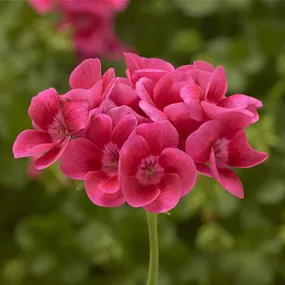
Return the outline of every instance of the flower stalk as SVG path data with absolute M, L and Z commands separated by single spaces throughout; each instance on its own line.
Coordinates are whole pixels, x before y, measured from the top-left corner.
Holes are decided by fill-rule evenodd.
M 158 240 L 157 219 L 157 214 L 154 214 L 147 212 L 147 217 L 149 234 L 150 254 L 149 263 L 149 267 L 147 285 L 157 285 L 158 283 L 159 260 L 159 251 Z

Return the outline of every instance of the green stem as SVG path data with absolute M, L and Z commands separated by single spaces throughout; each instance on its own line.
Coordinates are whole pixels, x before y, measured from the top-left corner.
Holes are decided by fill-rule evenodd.
M 157 285 L 158 279 L 159 259 L 158 237 L 157 224 L 157 214 L 154 214 L 147 212 L 147 217 L 149 234 L 150 252 L 149 266 L 148 277 L 147 285 Z

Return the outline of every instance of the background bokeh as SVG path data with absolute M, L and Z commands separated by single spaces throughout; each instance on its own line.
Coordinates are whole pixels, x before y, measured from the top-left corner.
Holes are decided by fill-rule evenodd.
M 176 65 L 187 64 L 198 58 L 226 66 L 230 93 L 244 93 L 262 100 L 264 104 L 259 123 L 249 128 L 248 137 L 255 148 L 269 152 L 269 158 L 262 166 L 238 172 L 245 186 L 245 199 L 241 201 L 225 192 L 218 184 L 209 178 L 201 177 L 195 189 L 168 215 L 159 215 L 160 253 L 160 285 L 281 285 L 285 284 L 285 107 L 285 0 L 131 0 L 128 9 L 118 16 L 116 23 L 118 35 L 143 56 L 161 57 Z M 117 209 L 106 209 L 93 206 L 82 190 L 76 190 L 74 183 L 62 176 L 57 165 L 45 170 L 38 179 L 30 179 L 26 172 L 28 160 L 13 160 L 11 147 L 16 135 L 22 130 L 31 126 L 27 111 L 32 96 L 49 87 L 54 87 L 62 93 L 68 90 L 68 76 L 77 63 L 67 35 L 55 33 L 54 28 L 57 19 L 56 15 L 38 16 L 25 1 L 2 1 L 0 3 L 0 285 L 95 285 L 145 285 L 148 262 L 148 239 L 145 215 L 142 209 L 132 209 L 126 205 Z M 118 75 L 124 76 L 124 61 L 111 62 L 103 59 L 104 70 L 111 65 L 116 67 Z

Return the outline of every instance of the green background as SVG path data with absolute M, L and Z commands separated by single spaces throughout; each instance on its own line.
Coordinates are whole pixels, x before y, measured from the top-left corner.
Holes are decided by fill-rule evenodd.
M 131 0 L 128 9 L 117 16 L 116 25 L 119 36 L 144 56 L 164 58 L 177 66 L 201 59 L 226 66 L 230 93 L 243 93 L 261 99 L 264 104 L 259 122 L 248 129 L 248 137 L 253 147 L 269 153 L 269 159 L 262 165 L 255 168 L 238 171 L 245 187 L 245 199 L 241 201 L 229 195 L 213 180 L 201 176 L 195 189 L 168 215 L 159 215 L 160 255 L 161 261 L 159 285 L 285 285 L 285 149 L 284 145 L 285 131 L 285 0 Z M 45 171 L 38 180 L 30 180 L 26 173 L 27 160 L 14 160 L 11 151 L 12 142 L 20 131 L 31 126 L 27 111 L 32 96 L 49 87 L 55 87 L 61 93 L 68 91 L 68 76 L 77 63 L 74 57 L 68 35 L 55 33 L 54 26 L 58 19 L 56 15 L 39 16 L 23 1 L 0 1 L 0 285 L 95 285 L 145 285 L 148 262 L 148 240 L 145 214 L 142 209 L 133 209 L 126 205 L 117 209 L 105 209 L 94 206 L 87 198 L 83 190 L 77 192 L 74 183 L 63 177 L 56 165 Z M 115 66 L 119 75 L 123 76 L 125 67 L 123 61 L 111 62 L 103 59 L 103 67 Z

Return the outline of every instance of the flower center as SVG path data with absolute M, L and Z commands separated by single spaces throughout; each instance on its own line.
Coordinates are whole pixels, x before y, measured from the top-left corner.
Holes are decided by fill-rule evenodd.
M 61 126 L 60 125 L 57 129 L 57 132 L 60 134 L 66 134 L 67 132 L 66 128 L 65 128 Z
M 217 166 L 223 167 L 224 165 L 225 167 L 228 161 L 228 146 L 229 140 L 225 138 L 222 138 L 218 140 L 217 141 L 214 146 L 213 145 L 216 160 L 217 164 Z
M 156 156 L 150 156 L 142 160 L 138 168 L 136 175 L 137 180 L 143 185 L 147 185 L 158 184 L 160 181 L 164 173 L 164 169 L 158 164 L 158 157 Z
M 101 167 L 103 171 L 107 174 L 111 176 L 117 174 L 119 158 L 119 150 L 118 148 L 114 143 L 110 142 L 111 143 L 107 143 L 104 147 L 102 159 L 101 158 L 102 167 Z
M 63 119 L 61 114 L 57 114 L 59 115 L 56 115 L 53 122 L 49 127 L 48 131 L 51 135 L 54 140 L 56 140 L 64 138 L 68 135 L 69 135 Z

